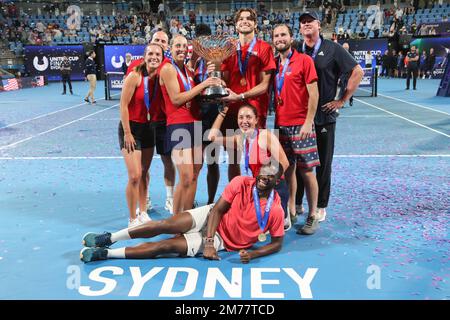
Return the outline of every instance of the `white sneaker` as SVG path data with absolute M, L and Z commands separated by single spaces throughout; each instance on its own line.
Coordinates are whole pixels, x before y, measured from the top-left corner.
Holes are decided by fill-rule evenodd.
M 140 225 L 141 223 L 138 217 L 137 218 L 133 220 L 129 220 L 128 227 L 129 228 L 135 227 Z
M 289 210 L 288 208 L 288 212 L 285 218 L 284 219 L 284 230 L 287 231 L 291 228 L 292 224 Z
M 173 213 L 173 198 L 166 198 L 165 206 L 165 210 L 169 211 L 172 215 Z
M 148 212 L 141 212 L 138 217 L 137 219 L 142 223 L 140 224 L 143 224 L 152 220 L 147 213 Z
M 296 214 L 299 215 L 304 214 L 305 210 L 303 206 L 304 205 L 296 205 Z
M 149 211 L 153 209 L 151 200 L 149 195 L 147 195 L 146 211 Z
M 318 208 L 318 214 L 317 218 L 318 216 L 318 221 L 321 222 L 325 221 L 327 213 L 326 214 L 326 209 L 324 208 Z

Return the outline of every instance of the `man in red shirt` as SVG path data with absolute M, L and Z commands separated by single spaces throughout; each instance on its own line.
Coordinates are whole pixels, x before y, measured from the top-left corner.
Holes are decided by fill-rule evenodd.
M 81 260 L 85 262 L 115 258 L 130 259 L 147 259 L 170 253 L 193 257 L 202 252 L 205 259 L 219 260 L 217 251 L 221 250 L 234 251 L 239 251 L 241 263 L 247 263 L 252 259 L 277 252 L 281 249 L 284 235 L 284 214 L 279 196 L 274 190 L 274 186 L 283 173 L 282 165 L 269 163 L 262 167 L 256 179 L 251 177 L 243 176 L 237 177 L 230 182 L 215 205 L 209 205 L 186 211 L 161 221 L 151 221 L 136 227 L 124 229 L 114 233 L 106 232 L 102 234 L 88 233 L 83 237 L 83 243 L 85 247 L 80 253 Z M 156 242 L 146 242 L 134 247 L 126 247 L 115 249 L 108 249 L 112 244 L 118 241 L 140 238 L 150 238 L 162 234 L 175 234 L 173 238 Z M 246 251 L 257 242 L 266 242 L 266 233 L 270 233 L 271 241 L 263 246 L 251 251 Z
M 258 113 L 258 127 L 265 129 L 269 102 L 269 95 L 268 91 L 271 77 L 275 68 L 275 64 L 272 47 L 264 41 L 256 37 L 255 32 L 257 25 L 257 15 L 253 9 L 243 8 L 238 11 L 235 15 L 235 19 L 236 29 L 239 34 L 239 40 L 236 53 L 224 61 L 221 67 L 223 73 L 223 77 L 227 85 L 230 95 L 222 99 L 228 103 L 228 112 L 221 129 L 226 133 L 225 129 L 237 129 L 237 114 L 240 106 L 245 103 L 250 104 L 256 108 Z M 237 157 L 230 155 L 229 159 L 231 163 L 228 170 L 229 181 L 240 173 Z
M 320 164 L 317 148 L 316 135 L 314 128 L 314 117 L 316 113 L 318 98 L 317 76 L 313 59 L 307 55 L 298 52 L 292 48 L 293 38 L 291 29 L 285 24 L 279 24 L 273 30 L 273 41 L 276 49 L 279 54 L 277 58 L 277 68 L 274 79 L 274 86 L 276 110 L 276 118 L 275 125 L 280 134 L 279 140 L 289 160 L 290 165 L 285 174 L 289 187 L 289 210 L 295 217 L 295 199 L 297 184 L 295 171 L 299 169 L 306 191 L 309 210 L 309 214 L 306 225 L 297 232 L 312 235 L 318 227 L 318 219 L 309 219 L 317 216 L 318 185 L 313 169 Z

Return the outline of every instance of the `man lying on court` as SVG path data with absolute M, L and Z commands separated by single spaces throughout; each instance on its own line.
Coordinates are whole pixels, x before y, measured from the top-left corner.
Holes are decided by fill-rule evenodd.
M 283 171 L 282 165 L 270 163 L 262 167 L 257 177 L 239 176 L 233 179 L 227 186 L 217 203 L 189 210 L 160 221 L 150 221 L 138 226 L 121 230 L 114 233 L 106 232 L 102 234 L 88 233 L 84 236 L 82 242 L 85 247 L 80 253 L 81 260 L 85 262 L 114 258 L 131 259 L 141 259 L 154 258 L 163 254 L 174 253 L 184 256 L 193 257 L 202 252 L 205 259 L 216 260 L 220 259 L 217 253 L 218 250 L 239 251 L 241 263 L 247 263 L 252 259 L 277 252 L 281 249 L 284 235 L 284 213 L 281 205 L 280 198 L 274 188 Z M 150 238 L 162 234 L 175 234 L 173 238 L 156 242 L 146 242 L 136 246 L 112 249 L 108 248 L 117 241 L 141 238 Z M 256 243 L 265 241 L 267 230 L 271 236 L 271 242 L 252 251 L 246 251 Z

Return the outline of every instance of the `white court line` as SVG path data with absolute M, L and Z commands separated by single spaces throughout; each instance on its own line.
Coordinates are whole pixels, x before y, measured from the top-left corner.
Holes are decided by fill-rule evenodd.
M 389 118 L 394 117 L 391 115 L 351 115 L 343 116 L 345 115 L 340 115 L 339 118 Z
M 440 110 L 438 110 L 415 103 L 404 100 L 390 96 L 377 93 L 378 96 L 380 96 L 392 99 L 401 102 L 419 107 L 425 109 L 439 113 L 447 115 L 450 115 L 450 113 L 445 112 Z M 359 89 L 365 91 L 370 92 L 369 90 L 363 89 Z
M 6 149 L 17 145 L 21 143 L 25 142 L 34 138 L 45 134 L 56 130 L 74 123 L 99 113 L 106 111 L 115 107 L 119 105 L 120 104 L 116 104 L 112 106 L 87 115 L 83 117 L 69 122 L 56 127 L 51 129 L 37 134 L 27 138 L 18 141 L 11 144 L 0 147 L 0 150 Z
M 61 112 L 69 110 L 83 105 L 87 105 L 89 103 L 85 102 L 79 104 L 62 109 L 58 110 L 48 113 L 29 119 L 24 120 L 19 122 L 14 123 L 1 127 L 0 126 L 0 130 L 3 129 L 11 127 L 24 123 L 42 118 L 48 116 Z M 106 98 L 101 98 L 96 101 L 104 100 Z M 115 94 L 113 95 L 117 95 L 119 94 Z
M 448 135 L 440 131 L 434 129 L 422 124 L 399 115 L 384 109 L 376 106 L 372 104 L 365 102 L 359 99 L 356 98 L 354 99 L 360 102 L 369 106 L 385 112 L 390 114 L 407 121 L 434 132 L 444 136 L 448 138 L 450 138 L 450 135 Z
M 118 118 L 104 118 L 102 119 L 84 119 L 80 121 L 119 121 L 122 119 Z
M 75 157 L 77 156 L 57 157 L 53 157 L 47 156 L 49 157 L 0 157 L 0 161 L 5 160 L 111 160 L 124 159 L 120 156 L 83 156 Z M 352 155 L 334 155 L 335 158 L 428 158 L 426 157 L 434 158 L 438 158 L 442 157 L 446 158 L 450 158 L 450 154 L 435 154 L 425 155 L 427 154 L 419 155 L 361 155 L 356 154 Z M 154 156 L 153 158 L 160 158 L 159 154 Z

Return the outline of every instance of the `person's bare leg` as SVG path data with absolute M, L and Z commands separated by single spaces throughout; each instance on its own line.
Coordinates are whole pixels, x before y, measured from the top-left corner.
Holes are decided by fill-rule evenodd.
M 296 214 L 296 199 L 297 185 L 296 172 L 296 168 L 295 164 L 289 166 L 285 173 L 286 180 L 288 185 L 289 193 L 289 197 L 288 206 L 291 216 L 295 216 Z
M 309 216 L 317 217 L 318 185 L 314 172 L 314 168 L 307 168 L 297 167 L 302 177 L 305 188 L 306 195 L 307 199 L 309 212 Z
M 182 236 L 172 238 L 152 243 L 143 243 L 138 245 L 134 247 L 125 247 L 125 255 L 127 259 L 144 259 L 155 258 L 160 255 L 164 254 L 175 253 L 181 255 L 186 255 L 187 251 L 187 240 Z
M 149 168 L 150 168 L 154 152 L 154 148 L 146 148 L 142 150 L 142 161 L 141 159 L 142 167 L 141 182 L 139 185 L 139 206 L 140 212 L 146 211 L 147 207 L 147 197 L 150 179 L 149 174 Z
M 130 218 L 130 222 L 136 219 L 136 210 L 137 204 L 139 197 L 139 186 L 141 178 L 142 169 L 141 168 L 141 151 L 136 149 L 133 153 L 129 153 L 124 149 L 122 149 L 122 154 L 123 154 L 128 173 L 128 181 L 126 189 L 126 198 L 128 206 Z
M 161 220 L 155 220 L 149 221 L 141 225 L 135 226 L 137 227 L 128 228 L 128 233 L 131 239 L 142 238 L 149 238 L 154 237 L 158 235 L 165 234 L 178 234 L 188 232 L 192 228 L 193 224 L 193 220 L 192 216 L 189 212 L 185 211 L 175 215 L 171 216 L 167 219 Z

